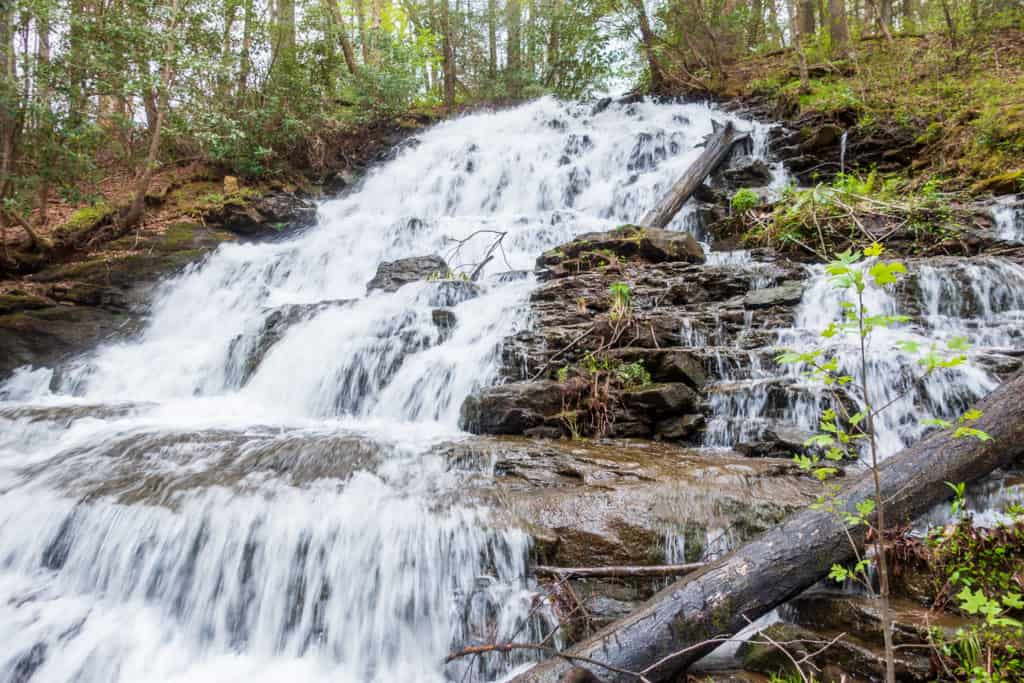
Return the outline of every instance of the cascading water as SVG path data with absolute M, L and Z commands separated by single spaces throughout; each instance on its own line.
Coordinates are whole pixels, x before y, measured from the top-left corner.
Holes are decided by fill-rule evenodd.
M 458 435 L 457 416 L 463 398 L 496 376 L 501 340 L 524 324 L 531 278 L 494 278 L 505 269 L 530 269 L 537 254 L 586 230 L 604 229 L 637 217 L 695 157 L 713 112 L 704 106 L 615 105 L 599 113 L 545 99 L 519 108 L 449 121 L 426 132 L 347 197 L 322 204 L 318 227 L 288 242 L 226 245 L 206 261 L 162 286 L 145 330 L 133 341 L 108 346 L 60 371 L 23 369 L 0 388 L 0 490 L 0 679 L 43 681 L 444 680 L 443 655 L 462 642 L 536 637 L 545 619 L 533 611 L 525 567 L 529 539 L 520 531 L 491 527 L 486 511 L 458 501 L 463 479 L 429 448 Z M 483 262 L 495 233 L 505 232 L 501 255 L 486 266 L 478 297 L 454 296 L 468 288 L 438 281 L 410 284 L 393 293 L 364 291 L 380 261 L 439 253 L 453 266 Z M 450 666 L 448 676 L 493 679 L 501 672 L 481 659 L 467 672 Z M 286 311 L 297 315 L 268 345 L 266 329 Z M 443 332 L 435 322 L 437 308 L 454 315 L 454 328 Z M 685 211 L 673 227 L 691 224 Z
M 1024 202 L 1020 197 L 1010 196 L 999 200 L 992 209 L 992 213 L 995 224 L 995 232 L 1000 238 L 1014 242 L 1024 242 Z

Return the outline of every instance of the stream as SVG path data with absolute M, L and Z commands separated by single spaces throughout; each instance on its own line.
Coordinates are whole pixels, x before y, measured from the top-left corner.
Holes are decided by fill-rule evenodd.
M 467 474 L 445 459 L 443 444 L 472 438 L 459 429 L 459 407 L 473 391 L 500 380 L 503 340 L 529 326 L 536 256 L 585 232 L 611 229 L 644 213 L 701 151 L 698 145 L 723 113 L 702 105 L 614 104 L 603 111 L 546 98 L 513 109 L 469 115 L 439 124 L 414 138 L 346 195 L 320 204 L 318 225 L 290 240 L 229 244 L 159 287 L 144 330 L 131 341 L 109 344 L 60 368 L 22 368 L 0 388 L 0 681 L 400 681 L 499 680 L 531 654 L 443 663 L 446 653 L 472 642 L 537 641 L 549 634 L 554 615 L 533 607 L 536 587 L 528 572 L 531 536 L 519 527 L 498 522 L 492 509 L 463 497 Z M 1024 268 L 1008 259 L 911 259 L 911 276 L 897 293 L 872 302 L 879 310 L 912 312 L 911 334 L 923 340 L 965 335 L 974 343 L 970 368 L 915 381 L 912 358 L 889 353 L 872 368 L 882 400 L 899 397 L 882 425 L 882 450 L 887 456 L 921 435 L 917 417 L 954 415 L 996 386 L 999 369 L 1024 354 Z M 682 337 L 708 357 L 712 373 L 703 446 L 710 453 L 753 438 L 778 421 L 813 430 L 822 398 L 795 370 L 776 367 L 765 347 L 736 354 L 729 339 L 697 326 Z M 439 279 L 367 294 L 366 285 L 383 261 L 439 253 L 453 267 L 483 262 L 497 232 L 506 232 L 499 255 L 486 265 L 478 287 Z M 807 348 L 842 310 L 820 267 L 806 267 L 804 291 L 792 321 L 768 330 L 770 347 Z M 761 265 L 744 252 L 711 253 L 709 263 L 726 265 L 758 286 Z M 985 488 L 983 509 L 1022 495 L 1020 483 Z M 753 134 L 753 156 L 765 159 L 767 126 L 734 119 Z M 693 209 L 685 209 L 669 227 L 706 237 Z M 1024 237 L 1020 212 L 997 215 L 999 229 L 1018 240 Z M 268 344 L 266 330 L 284 311 L 287 321 Z M 774 190 L 788 182 L 780 165 L 772 164 Z M 436 323 L 441 308 L 455 317 L 450 329 Z M 665 539 L 667 560 L 679 543 Z

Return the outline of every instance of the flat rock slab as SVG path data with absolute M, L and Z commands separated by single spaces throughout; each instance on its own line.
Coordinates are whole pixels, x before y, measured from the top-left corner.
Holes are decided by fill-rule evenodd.
M 544 441 L 525 438 L 474 438 L 447 446 L 447 456 L 461 468 L 478 468 L 484 475 L 471 486 L 477 497 L 495 506 L 510 524 L 522 527 L 534 535 L 539 562 L 556 566 L 593 566 L 663 564 L 669 543 L 683 542 L 687 562 L 697 560 L 711 541 L 715 550 L 769 528 L 791 511 L 813 502 L 819 485 L 799 472 L 793 462 L 767 459 L 753 460 L 732 454 L 640 441 Z
M 688 233 L 657 228 L 625 225 L 611 231 L 587 233 L 555 249 L 547 251 L 538 258 L 537 268 L 550 276 L 559 277 L 613 265 L 619 261 L 633 259 L 652 263 L 673 262 L 704 263 L 705 256 L 700 244 Z

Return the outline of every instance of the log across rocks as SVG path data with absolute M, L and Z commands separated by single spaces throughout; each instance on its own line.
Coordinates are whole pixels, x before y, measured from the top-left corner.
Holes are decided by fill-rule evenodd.
M 514 678 L 512 683 L 558 683 L 573 668 L 582 666 L 592 671 L 602 682 L 636 681 L 638 677 L 625 672 L 643 672 L 647 681 L 665 681 L 707 653 L 715 645 L 702 643 L 724 634 L 732 634 L 825 577 L 833 564 L 849 562 L 855 555 L 847 534 L 862 545 L 865 527 L 846 527 L 835 513 L 806 509 L 720 560 L 680 580 L 653 597 L 645 606 L 566 651 L 566 655 L 583 659 L 551 658 Z M 983 442 L 970 438 L 953 438 L 949 431 L 938 432 L 889 458 L 882 466 L 881 480 L 888 524 L 905 524 L 949 497 L 950 491 L 945 482 L 970 482 L 1024 457 L 1024 372 L 1005 382 L 977 406 L 985 413 L 974 426 L 987 432 L 993 439 Z M 850 509 L 874 494 L 870 475 L 864 475 L 843 488 L 839 496 Z M 609 664 L 611 670 L 593 663 Z
M 749 138 L 748 134 L 735 128 L 732 122 L 728 121 L 723 127 L 714 122 L 714 131 L 707 141 L 704 150 L 694 163 L 688 168 L 667 193 L 640 221 L 641 225 L 659 228 L 665 228 L 686 202 L 700 186 L 706 177 L 717 169 L 729 156 L 735 144 Z

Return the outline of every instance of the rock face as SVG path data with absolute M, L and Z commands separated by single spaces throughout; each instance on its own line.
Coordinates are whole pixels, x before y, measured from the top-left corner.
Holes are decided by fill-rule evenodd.
M 217 224 L 224 229 L 247 238 L 261 238 L 276 237 L 286 232 L 314 225 L 316 221 L 316 208 L 313 203 L 293 193 L 278 191 L 272 191 L 250 201 L 226 203 L 221 209 L 207 217 L 209 221 Z
M 563 388 L 559 383 L 545 380 L 532 382 L 518 382 L 489 387 L 466 400 L 461 408 L 460 426 L 474 434 L 523 434 L 546 423 L 550 420 L 555 420 L 563 405 Z
M 192 223 L 179 223 L 168 226 L 163 233 L 136 238 L 134 234 L 110 243 L 111 254 L 88 260 L 53 266 L 24 278 L 24 292 L 0 296 L 0 379 L 21 365 L 52 366 L 69 357 L 84 352 L 102 341 L 130 335 L 137 330 L 153 287 L 158 280 L 201 258 L 220 244 L 234 239 L 233 235 Z
M 748 156 L 739 156 L 731 159 L 727 168 L 721 172 L 722 178 L 729 187 L 735 189 L 743 187 L 753 188 L 766 186 L 771 182 L 772 176 L 771 170 L 765 162 Z
M 449 269 L 447 264 L 440 256 L 430 255 L 406 258 L 380 264 L 374 277 L 367 284 L 367 293 L 375 291 L 394 292 L 406 284 L 417 281 L 430 279 L 431 275 L 445 277 Z
M 469 440 L 446 446 L 448 459 L 459 469 L 479 470 L 483 476 L 472 489 L 476 495 L 496 505 L 510 524 L 523 527 L 535 537 L 538 563 L 560 566 L 599 566 L 699 560 L 705 552 L 722 552 L 730 543 L 768 528 L 790 511 L 811 501 L 818 489 L 815 481 L 801 475 L 792 461 L 752 460 L 728 454 L 709 455 L 672 445 L 627 440 L 598 442 L 541 441 L 507 437 Z
M 706 259 L 699 243 L 690 235 L 686 233 L 655 228 L 626 225 L 612 231 L 585 234 L 556 249 L 547 251 L 538 258 L 537 270 L 551 277 L 558 277 L 608 266 L 622 260 L 635 259 L 651 263 L 675 262 L 702 263 Z

